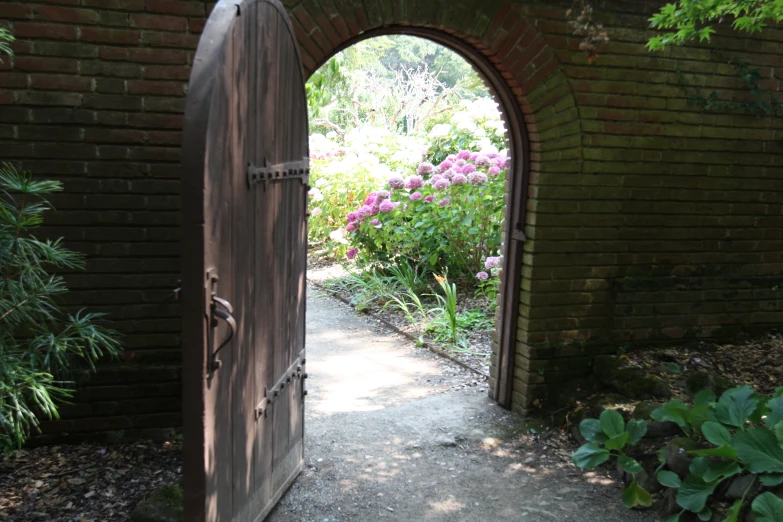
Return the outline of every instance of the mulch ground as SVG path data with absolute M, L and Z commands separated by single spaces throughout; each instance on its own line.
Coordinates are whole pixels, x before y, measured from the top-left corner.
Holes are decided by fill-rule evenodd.
M 150 496 L 162 485 L 179 483 L 181 476 L 181 455 L 178 442 L 154 443 L 147 440 L 130 444 L 102 445 L 85 444 L 76 446 L 63 445 L 20 450 L 4 455 L 0 460 L 0 519 L 17 522 L 30 521 L 81 522 L 126 521 L 137 504 Z

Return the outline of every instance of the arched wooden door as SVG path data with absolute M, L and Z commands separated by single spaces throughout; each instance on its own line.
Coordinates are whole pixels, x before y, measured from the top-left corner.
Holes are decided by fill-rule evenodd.
M 276 0 L 222 0 L 216 5 L 202 35 L 194 62 L 186 108 L 183 144 L 182 202 L 182 307 L 185 521 L 261 521 L 303 468 L 304 338 L 308 149 L 307 110 L 302 69 L 292 25 L 283 6 Z

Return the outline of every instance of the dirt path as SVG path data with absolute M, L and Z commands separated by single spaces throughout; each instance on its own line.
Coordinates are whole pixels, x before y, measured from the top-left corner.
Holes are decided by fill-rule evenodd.
M 532 434 L 519 419 L 488 400 L 486 384 L 474 375 L 379 327 L 374 321 L 354 315 L 350 308 L 309 288 L 307 338 L 309 380 L 306 425 L 306 469 L 267 520 L 274 522 L 336 522 L 384 520 L 415 521 L 646 521 L 655 519 L 648 514 L 625 510 L 621 505 L 619 486 L 603 474 L 584 474 L 571 465 L 560 438 Z

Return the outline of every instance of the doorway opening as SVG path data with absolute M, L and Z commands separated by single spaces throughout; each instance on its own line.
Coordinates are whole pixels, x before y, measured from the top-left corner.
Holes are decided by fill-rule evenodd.
M 411 338 L 489 378 L 489 394 L 506 408 L 510 406 L 522 246 L 517 236 L 524 222 L 523 195 L 526 189 L 527 145 L 520 108 L 495 68 L 469 45 L 440 31 L 406 27 L 365 33 L 342 46 L 310 75 L 307 85 L 311 159 L 308 277 L 345 299 L 360 312 L 369 313 Z

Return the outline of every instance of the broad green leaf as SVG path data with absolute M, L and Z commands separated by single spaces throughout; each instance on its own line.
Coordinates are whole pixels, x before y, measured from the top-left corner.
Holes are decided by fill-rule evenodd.
M 697 513 L 703 510 L 710 495 L 712 494 L 719 483 L 719 481 L 706 482 L 701 478 L 695 475 L 688 475 L 678 490 L 676 498 L 677 504 L 686 509 Z
M 712 512 L 711 508 L 707 506 L 703 510 L 698 513 L 697 514 L 698 518 L 703 521 L 707 521 L 711 520 L 712 516 Z
M 775 436 L 771 431 L 764 428 L 756 428 L 745 432 L 736 434 L 732 443 L 737 452 L 739 459 L 751 473 L 783 473 L 783 450 L 780 446 Z
M 752 510 L 756 517 L 757 522 L 783 522 L 783 499 L 779 498 L 771 492 L 767 492 L 758 496 L 752 503 Z
M 462 225 L 465 226 L 471 226 L 473 222 L 472 218 L 468 216 L 469 217 L 464 217 L 461 222 Z
M 695 395 L 694 400 L 694 406 L 699 406 L 708 404 L 716 402 L 716 397 L 715 393 L 711 390 L 701 390 Z
M 709 464 L 705 457 L 696 457 L 691 463 L 689 467 L 690 472 L 695 475 L 702 477 L 708 472 L 709 468 Z
M 630 435 L 628 432 L 623 432 L 618 435 L 612 437 L 605 442 L 606 449 L 618 451 L 621 450 L 625 447 Z
M 729 459 L 737 459 L 737 452 L 732 446 L 724 445 L 718 448 L 713 448 L 702 450 L 694 450 L 687 452 L 691 455 L 703 457 L 719 457 Z
M 725 461 L 723 462 L 716 462 L 710 463 L 707 472 L 702 475 L 705 481 L 710 482 L 714 480 L 722 480 L 735 475 L 741 472 L 741 467 L 735 462 Z
M 666 487 L 677 488 L 681 486 L 682 482 L 678 475 L 671 471 L 667 471 L 663 470 L 658 472 L 657 477 L 658 482 Z
M 623 433 L 625 428 L 625 423 L 621 415 L 617 412 L 613 410 L 607 409 L 602 412 L 599 418 L 601 429 L 610 438 L 614 437 Z
M 605 442 L 608 438 L 603 432 L 598 419 L 584 419 L 580 424 L 579 429 L 582 436 L 589 442 L 600 444 Z
M 778 485 L 783 484 L 783 474 L 763 474 L 759 476 L 761 484 L 767 487 L 773 487 Z
M 766 426 L 771 429 L 779 423 L 783 421 L 783 395 L 772 398 L 772 399 L 767 402 L 768 412 L 765 421 Z
M 774 426 L 774 432 L 777 440 L 780 445 L 783 445 L 783 421 L 778 423 Z
M 580 447 L 577 451 L 572 454 L 572 462 L 578 467 L 584 469 L 594 468 L 605 462 L 609 459 L 610 455 L 609 451 L 593 443 L 589 443 Z
M 710 404 L 703 404 L 693 408 L 690 414 L 689 423 L 695 432 L 700 432 L 702 425 L 706 422 L 713 422 L 717 420 Z
M 735 503 L 731 506 L 727 512 L 727 515 L 723 522 L 738 522 L 740 512 L 742 508 L 743 504 L 743 499 L 735 500 Z
M 679 522 L 681 515 L 686 511 L 681 511 L 681 512 L 671 516 L 666 519 L 666 522 Z
M 679 427 L 685 431 L 687 431 L 689 421 L 691 413 L 691 409 L 678 400 L 674 400 L 663 404 L 661 408 L 654 410 L 651 415 L 652 419 L 660 422 L 665 421 L 671 421 L 676 423 Z
M 626 425 L 625 429 L 629 434 L 628 444 L 632 445 L 637 443 L 643 438 L 647 431 L 647 423 L 643 420 L 630 420 Z
M 744 429 L 746 421 L 749 419 L 756 409 L 759 401 L 756 394 L 753 389 L 746 385 L 746 386 L 731 389 L 726 391 L 721 397 L 715 409 L 715 415 L 718 421 L 726 425 L 732 426 Z
M 779 386 L 781 387 L 777 387 L 773 393 L 773 398 L 780 397 L 778 396 L 783 396 L 783 386 Z
M 634 459 L 625 455 L 618 456 L 618 462 L 624 471 L 634 474 L 643 472 L 644 468 Z
M 729 431 L 724 426 L 717 422 L 708 421 L 703 424 L 701 430 L 704 435 L 705 439 L 716 446 L 730 445 L 731 441 L 731 436 Z
M 624 489 L 622 497 L 623 503 L 625 507 L 630 509 L 638 506 L 647 507 L 652 506 L 652 495 L 642 487 L 634 480 Z

